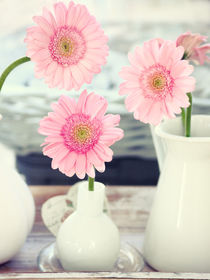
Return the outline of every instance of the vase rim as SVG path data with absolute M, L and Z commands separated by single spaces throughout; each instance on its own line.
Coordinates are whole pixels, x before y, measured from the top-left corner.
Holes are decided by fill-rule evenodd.
M 92 193 L 100 191 L 105 189 L 105 185 L 104 184 L 100 182 L 94 181 L 94 191 L 91 191 L 90 193 Z M 84 188 L 84 190 L 88 191 L 89 193 L 88 187 L 88 181 L 86 180 L 82 180 L 84 181 L 78 182 L 80 183 L 79 187 L 82 188 Z
M 172 122 L 178 124 L 178 121 L 180 124 L 181 118 L 182 117 L 175 117 L 177 118 L 165 120 L 161 123 L 155 127 L 155 132 L 159 137 L 170 140 L 175 140 L 181 142 L 190 142 L 188 143 L 196 142 L 205 143 L 203 142 L 209 143 L 210 141 L 210 136 L 194 136 L 188 137 L 180 135 L 173 134 L 164 130 L 164 125 L 165 127 L 168 122 Z M 209 120 L 209 129 L 210 127 L 210 115 L 205 115 L 199 114 L 201 115 L 192 115 L 191 121 L 193 122 L 193 120 L 200 120 L 204 122 L 205 121 Z

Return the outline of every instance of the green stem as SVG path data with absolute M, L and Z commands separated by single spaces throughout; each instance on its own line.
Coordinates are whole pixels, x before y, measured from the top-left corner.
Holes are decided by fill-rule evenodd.
M 25 63 L 26 62 L 30 61 L 30 58 L 28 57 L 23 57 L 15 61 L 6 68 L 0 77 L 0 92 L 1 90 L 3 85 L 7 77 L 12 70 L 21 64 Z
M 187 93 L 187 95 L 189 99 L 190 105 L 186 110 L 186 124 L 185 135 L 186 137 L 190 137 L 191 135 L 191 119 L 192 103 L 192 95 L 191 93 Z
M 185 108 L 181 108 L 181 116 L 182 120 L 183 130 L 185 131 L 186 117 L 186 113 Z
M 182 59 L 183 60 L 187 60 L 189 56 L 189 54 L 185 51 L 183 56 Z
M 89 191 L 94 191 L 94 178 L 88 177 L 88 187 Z

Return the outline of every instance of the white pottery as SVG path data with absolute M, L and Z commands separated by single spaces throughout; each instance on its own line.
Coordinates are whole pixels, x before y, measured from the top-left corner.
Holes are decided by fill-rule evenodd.
M 34 220 L 35 212 L 35 208 L 33 198 L 29 189 L 20 175 L 15 171 L 14 167 L 10 166 L 7 162 L 7 160 L 2 157 L 0 163 L 0 176 L 1 180 L 0 185 L 0 264 L 4 263 L 14 257 L 23 245 L 25 241 L 27 236 L 31 230 Z
M 155 133 L 155 127 L 154 125 L 150 125 L 150 129 L 153 141 L 153 143 L 154 145 L 157 158 L 159 170 L 160 172 L 162 169 L 162 168 L 164 161 L 166 152 L 165 149 L 167 147 L 165 147 L 163 139 Z
M 1 180 L 0 187 L 0 264 L 5 262 L 9 260 L 14 257 L 23 245 L 27 236 L 31 230 L 34 221 L 35 209 L 34 202 L 30 191 L 24 181 L 18 173 L 11 167 L 7 166 L 8 165 L 0 161 L 0 176 Z
M 41 213 L 42 219 L 45 225 L 50 232 L 55 236 L 57 236 L 57 234 L 61 225 L 67 217 L 73 213 L 76 209 L 77 205 L 77 197 L 79 186 L 82 182 L 78 182 L 71 186 L 66 195 L 62 195 L 54 196 L 45 201 L 43 205 L 42 204 Z M 107 198 L 105 194 L 103 212 L 108 213 L 106 214 L 110 215 L 110 211 Z
M 154 268 L 160 271 L 177 272 L 210 272 L 210 116 L 204 115 L 192 116 L 192 137 L 188 138 L 181 136 L 182 128 L 181 119 L 177 118 L 173 120 L 166 121 L 156 127 L 155 132 L 164 142 L 167 150 L 163 166 L 158 184 L 158 188 L 147 226 L 144 247 L 144 255 L 148 263 Z
M 119 232 L 117 228 L 110 218 L 103 212 L 104 199 L 105 193 L 105 187 L 102 183 L 95 182 L 95 191 L 88 191 L 88 181 L 83 181 L 79 186 L 78 198 L 76 211 L 64 221 L 59 230 L 56 241 L 57 253 L 63 267 L 66 271 L 108 271 L 112 269 L 119 254 L 120 244 Z

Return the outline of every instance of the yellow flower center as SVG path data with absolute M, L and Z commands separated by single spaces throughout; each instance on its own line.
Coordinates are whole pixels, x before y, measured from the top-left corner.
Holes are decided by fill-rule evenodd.
M 163 90 L 166 84 L 166 78 L 160 73 L 156 73 L 151 77 L 150 84 L 152 87 L 154 89 L 160 91 L 158 90 Z
M 71 56 L 74 50 L 74 45 L 72 41 L 68 38 L 62 38 L 60 41 L 59 47 L 60 51 L 60 54 L 64 56 Z
M 74 134 L 74 140 L 75 138 L 76 142 L 78 142 L 82 144 L 89 140 L 91 137 L 91 128 L 86 125 L 78 125 L 76 126 L 75 126 L 73 134 Z
M 82 33 L 75 28 L 73 27 L 64 26 L 57 28 L 57 29 L 55 33 L 52 37 L 48 46 L 52 59 L 56 62 L 64 67 L 68 67 L 70 65 L 76 65 L 84 56 L 86 52 L 86 42 L 84 38 L 83 37 Z

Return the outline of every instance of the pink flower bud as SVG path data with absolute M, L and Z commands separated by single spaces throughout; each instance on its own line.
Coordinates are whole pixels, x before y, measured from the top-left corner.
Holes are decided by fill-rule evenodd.
M 200 46 L 202 43 L 206 42 L 207 36 L 203 36 L 199 34 L 193 34 L 190 32 L 186 32 L 178 37 L 176 41 L 176 45 L 179 46 L 183 46 L 185 51 L 184 55 L 185 59 L 193 60 L 194 61 L 200 64 L 204 64 L 205 60 L 206 62 L 210 62 L 210 57 L 205 54 L 210 53 L 210 44 L 205 44 L 201 46 Z

